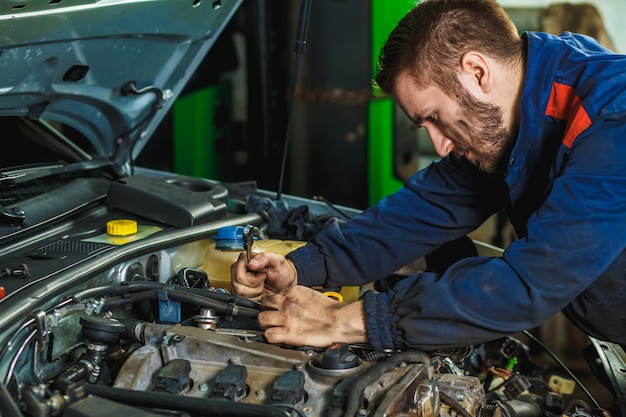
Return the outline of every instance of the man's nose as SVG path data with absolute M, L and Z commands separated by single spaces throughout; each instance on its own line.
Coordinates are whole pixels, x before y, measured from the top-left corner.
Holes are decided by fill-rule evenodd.
M 432 128 L 428 130 L 431 141 L 438 156 L 443 157 L 447 156 L 451 152 L 453 151 L 454 146 L 454 142 L 440 131 L 440 129 Z

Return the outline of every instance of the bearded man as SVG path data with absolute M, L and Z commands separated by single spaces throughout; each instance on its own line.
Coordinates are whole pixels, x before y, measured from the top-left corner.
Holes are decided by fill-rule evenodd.
M 249 261 L 243 257 L 232 266 L 232 286 L 239 295 L 263 298 L 259 321 L 268 342 L 325 347 L 334 342 L 367 343 L 380 350 L 439 348 L 480 343 L 536 327 L 562 310 L 578 328 L 597 338 L 626 345 L 626 187 L 626 57 L 607 50 L 591 37 L 567 32 L 559 36 L 538 32 L 520 33 L 495 0 L 423 0 L 409 11 L 393 30 L 381 51 L 376 83 L 382 91 L 391 95 L 414 124 L 427 130 L 440 159 L 413 175 L 402 188 L 348 222 L 331 221 L 306 245 L 285 257 L 262 252 Z M 344 303 L 325 297 L 309 287 L 356 285 L 382 280 L 417 259 L 471 232 L 499 210 L 505 209 L 518 237 L 499 257 L 469 256 L 440 271 L 421 271 L 396 280 L 386 291 L 367 291 L 359 301 Z

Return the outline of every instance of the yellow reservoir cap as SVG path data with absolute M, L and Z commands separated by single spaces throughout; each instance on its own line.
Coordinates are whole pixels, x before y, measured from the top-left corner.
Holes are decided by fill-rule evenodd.
M 114 236 L 125 236 L 137 233 L 138 228 L 136 221 L 127 219 L 121 219 L 117 220 L 112 220 L 107 222 L 106 226 L 107 230 L 107 234 Z
M 344 302 L 344 298 L 342 294 L 334 291 L 326 291 L 322 293 L 327 297 L 334 299 L 340 302 Z

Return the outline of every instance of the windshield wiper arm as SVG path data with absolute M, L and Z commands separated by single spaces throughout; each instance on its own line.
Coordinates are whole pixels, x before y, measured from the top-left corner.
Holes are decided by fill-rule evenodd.
M 13 185 L 17 179 L 24 177 L 26 174 L 22 172 L 16 172 L 18 173 L 4 174 L 0 173 L 0 186 L 9 185 Z

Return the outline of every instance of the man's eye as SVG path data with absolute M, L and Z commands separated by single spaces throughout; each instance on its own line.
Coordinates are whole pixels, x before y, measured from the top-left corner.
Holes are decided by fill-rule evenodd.
M 429 121 L 435 121 L 435 116 L 436 115 L 432 114 L 426 117 L 428 118 L 425 118 Z

